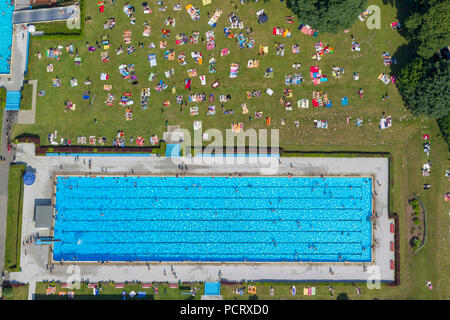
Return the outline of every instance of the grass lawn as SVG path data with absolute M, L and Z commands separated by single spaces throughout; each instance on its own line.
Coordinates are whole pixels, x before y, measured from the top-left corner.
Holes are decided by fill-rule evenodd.
M 30 84 L 24 84 L 21 94 L 21 98 L 20 107 L 21 110 L 31 110 L 32 108 L 32 96 L 33 86 Z
M 25 165 L 11 165 L 9 172 L 8 194 L 7 213 L 7 224 L 6 229 L 5 252 L 5 270 L 12 272 L 20 271 L 20 255 L 21 241 L 22 219 L 23 197 L 23 173 L 25 169 Z
M 27 300 L 28 298 L 28 284 L 26 284 L 24 285 L 12 287 L 13 288 L 13 292 L 12 296 L 9 297 L 5 297 L 5 295 L 3 295 L 3 300 Z
M 214 30 L 208 25 L 207 11 L 211 13 L 216 7 L 202 5 L 200 0 L 196 0 L 191 3 L 202 10 L 200 21 L 193 22 L 185 10 L 161 12 L 152 4 L 152 14 L 145 16 L 140 5 L 136 5 L 136 24 L 132 25 L 118 2 L 115 6 L 105 6 L 105 13 L 99 13 L 96 2 L 87 2 L 85 12 L 93 21 L 84 26 L 84 40 L 45 40 L 33 37 L 30 44 L 29 79 L 38 79 L 38 90 L 46 90 L 46 95 L 37 99 L 36 125 L 16 125 L 14 129 L 15 136 L 25 132 L 39 134 L 43 144 L 48 143 L 46 137 L 51 132 L 58 131 L 58 136 L 75 140 L 79 136 L 105 136 L 109 146 L 119 129 L 124 130 L 126 139 L 142 135 L 148 140 L 153 133 L 161 137 L 167 123 L 193 131 L 193 120 L 202 120 L 204 130 L 211 128 L 228 129 L 233 122 L 244 122 L 244 129 L 266 128 L 265 116 L 271 116 L 272 122 L 271 129 L 280 129 L 280 144 L 287 149 L 303 145 L 358 145 L 396 143 L 413 129 L 416 122 L 404 109 L 402 101 L 393 84 L 386 85 L 376 78 L 382 72 L 389 73 L 390 68 L 383 65 L 381 55 L 384 50 L 394 54 L 406 41 L 389 27 L 389 22 L 395 20 L 395 10 L 377 0 L 373 2 L 381 6 L 382 26 L 381 30 L 369 30 L 363 22 L 356 21 L 350 33 L 320 34 L 318 39 L 334 47 L 334 53 L 324 56 L 319 62 L 311 60 L 316 40 L 296 30 L 298 23 L 286 24 L 285 18 L 290 12 L 284 5 L 275 1 L 263 4 L 270 19 L 266 24 L 258 24 L 255 13 L 262 5 L 254 2 L 239 7 L 238 13 L 246 26 L 253 27 L 255 47 L 240 49 L 233 39 L 226 38 L 222 29 L 229 24 L 227 15 L 235 9 L 227 0 L 219 5 L 223 12 Z M 189 107 L 198 105 L 200 115 L 190 116 L 188 107 L 182 109 L 175 103 L 177 94 L 187 100 L 189 91 L 184 89 L 184 81 L 190 68 L 195 68 L 198 75 L 206 75 L 207 85 L 202 86 L 198 77 L 192 78 L 192 93 L 215 94 L 215 102 L 189 103 Z M 297 109 L 296 103 L 300 98 L 312 99 L 312 90 L 323 90 L 334 104 L 332 108 L 319 107 L 306 109 Z M 73 57 L 64 51 L 59 61 L 45 57 L 46 48 L 64 46 L 72 42 L 82 60 L 82 66 L 75 66 Z M 159 48 L 160 40 L 168 40 L 167 49 L 174 49 L 177 56 L 181 51 L 186 54 L 188 65 L 180 66 L 177 61 L 164 60 L 164 49 Z M 120 77 L 118 66 L 125 63 L 135 65 L 139 85 L 135 86 Z M 132 121 L 125 121 L 125 108 L 118 105 L 122 92 L 131 91 L 134 104 Z M 285 86 L 283 76 L 297 72 L 291 65 L 296 62 L 303 63 L 300 69 L 305 81 L 300 85 Z M 200 31 L 199 45 L 186 44 L 181 46 L 175 45 L 175 35 L 183 32 L 190 36 L 193 31 Z M 314 87 L 309 76 L 309 67 L 317 64 L 324 74 L 328 75 L 328 82 Z M 111 43 L 109 50 L 88 51 L 86 44 L 94 45 L 103 35 L 108 35 Z M 286 111 L 279 101 L 287 87 L 293 90 L 293 111 Z M 151 87 L 150 108 L 144 112 L 139 105 L 140 89 Z M 393 118 L 394 126 L 387 130 L 377 130 L 383 110 Z M 210 29 L 215 32 L 216 49 L 209 51 L 201 40 Z M 132 44 L 137 50 L 128 56 L 123 39 L 124 30 L 132 30 Z M 230 94 L 233 98 L 223 108 L 235 110 L 233 115 L 226 115 L 221 112 L 220 94 Z M 288 38 L 271 34 L 274 26 L 292 28 L 292 36 Z M 110 84 L 116 100 L 111 108 L 104 103 L 108 92 L 103 90 L 103 84 Z M 316 130 L 313 126 L 313 119 L 328 120 L 329 130 Z M 332 66 L 340 66 L 346 71 L 342 79 L 334 79 L 331 74 Z M 240 63 L 239 74 L 236 79 L 229 79 L 230 63 Z M 191 51 L 202 51 L 204 63 L 199 67 L 191 57 Z M 103 30 L 103 24 L 108 17 L 116 17 L 116 26 L 111 30 Z M 361 53 L 351 52 L 351 34 L 361 43 Z M 274 42 L 285 44 L 285 55 L 281 57 L 275 54 Z M 151 37 L 142 36 L 144 20 L 153 27 Z M 209 57 L 215 57 L 217 74 L 208 73 Z M 150 68 L 147 56 L 150 52 L 157 55 L 157 67 Z M 64 112 L 64 103 L 67 99 L 76 104 L 76 111 Z M 259 69 L 247 69 L 248 59 L 260 59 Z M 262 90 L 261 97 L 247 99 L 246 90 Z M 160 93 L 153 89 L 161 79 L 168 85 L 168 89 Z M 259 45 L 269 45 L 269 53 L 265 56 L 257 56 Z M 274 68 L 274 77 L 266 80 L 263 73 L 268 66 Z M 169 15 L 176 19 L 176 27 L 165 26 L 164 21 Z M 89 90 L 93 99 L 92 107 L 81 96 Z M 208 105 L 215 105 L 218 113 L 213 116 L 207 116 Z M 161 38 L 161 27 L 171 30 L 170 38 Z M 58 76 L 62 81 L 62 87 L 52 87 L 52 79 Z M 100 54 L 104 51 L 109 53 L 109 62 L 102 63 Z M 292 54 L 291 45 L 300 43 L 300 53 Z M 242 115 L 240 105 L 247 102 L 249 114 Z M 349 97 L 349 106 L 342 107 L 340 101 L 343 96 Z M 215 90 L 209 86 L 217 78 L 222 84 Z M 231 54 L 220 57 L 221 48 L 230 48 Z M 175 75 L 167 79 L 163 72 L 173 68 Z M 73 77 L 78 78 L 78 86 L 72 88 L 69 81 Z M 109 81 L 99 81 L 102 72 L 109 74 Z M 255 111 L 263 111 L 263 119 L 257 120 L 254 116 Z M 359 87 L 365 90 L 365 97 L 361 100 L 357 93 Z M 54 72 L 46 73 L 46 66 L 50 63 L 54 64 Z M 126 51 L 118 56 L 115 51 L 121 44 Z M 352 72 L 359 72 L 361 80 L 353 81 Z M 150 73 L 157 73 L 156 81 L 147 81 Z M 357 127 L 355 122 L 358 117 L 364 120 L 362 127 Z M 267 87 L 275 91 L 271 97 L 264 92 Z M 171 107 L 163 107 L 163 100 L 171 100 Z M 93 82 L 89 87 L 83 84 L 87 77 Z M 387 92 L 391 98 L 384 102 L 381 98 Z M 147 48 L 151 41 L 156 45 L 155 49 Z M 295 127 L 294 120 L 300 120 L 300 128 Z M 144 41 L 144 48 L 137 47 L 140 40 Z M 39 51 L 43 56 L 40 61 L 35 54 Z M 286 119 L 286 126 L 281 126 L 281 118 Z M 396 57 L 400 64 L 406 57 Z M 173 85 L 176 89 L 176 95 L 170 92 Z M 346 123 L 346 117 L 352 117 L 350 124 Z
M 318 63 L 312 60 L 315 39 L 297 31 L 298 20 L 292 25 L 285 23 L 285 16 L 292 14 L 278 1 L 240 5 L 237 15 L 254 30 L 255 49 L 240 49 L 233 39 L 225 38 L 223 28 L 229 25 L 227 15 L 235 9 L 228 1 L 219 2 L 223 13 L 214 29 L 208 26 L 207 12 L 212 13 L 216 6 L 203 6 L 200 0 L 191 0 L 194 6 L 201 9 L 201 19 L 193 23 L 185 10 L 173 12 L 170 4 L 167 12 L 159 12 L 154 3 L 150 3 L 153 13 L 144 17 L 140 4 L 136 4 L 136 25 L 131 25 L 129 20 L 122 11 L 122 2 L 113 7 L 105 6 L 105 13 L 99 13 L 96 2 L 87 1 L 85 11 L 94 20 L 84 26 L 84 40 L 43 40 L 33 36 L 30 43 L 29 79 L 38 79 L 38 90 L 45 90 L 46 95 L 37 99 L 36 125 L 14 125 L 14 134 L 31 133 L 40 135 L 43 145 L 47 144 L 47 135 L 57 130 L 59 136 L 75 140 L 79 136 L 105 136 L 109 146 L 119 129 L 124 130 L 127 142 L 130 136 L 144 135 L 147 144 L 151 135 L 156 134 L 161 138 L 167 123 L 193 131 L 193 120 L 203 120 L 203 129 L 216 128 L 222 131 L 229 128 L 232 122 L 244 122 L 244 130 L 266 128 L 265 116 L 271 116 L 271 129 L 280 129 L 280 146 L 286 150 L 307 151 L 354 151 L 389 152 L 393 156 L 391 182 L 391 212 L 398 212 L 400 220 L 401 285 L 396 287 L 383 286 L 381 290 L 368 290 L 362 287 L 362 295 L 358 296 L 351 285 L 335 285 L 336 293 L 332 298 L 326 287 L 316 285 L 317 297 L 302 296 L 303 285 L 297 284 L 297 295 L 293 298 L 289 292 L 290 284 L 277 284 L 274 298 L 269 295 L 270 284 L 257 284 L 257 299 L 298 299 L 307 298 L 334 299 L 342 292 L 352 299 L 448 299 L 448 275 L 445 271 L 449 265 L 447 221 L 450 205 L 442 200 L 448 185 L 444 170 L 450 167 L 448 148 L 434 120 L 411 116 L 393 84 L 386 85 L 377 79 L 380 72 L 390 73 L 390 68 L 382 64 L 381 52 L 386 51 L 394 55 L 399 63 L 394 70 L 409 60 L 406 40 L 390 28 L 389 24 L 396 20 L 397 9 L 378 0 L 368 1 L 381 7 L 381 30 L 371 30 L 357 20 L 349 33 L 320 34 L 318 39 L 334 47 L 334 53 L 325 56 Z M 409 246 L 406 210 L 411 193 L 419 193 L 427 210 L 428 238 L 425 247 L 415 254 Z M 189 106 L 199 106 L 200 115 L 191 117 L 188 108 L 181 109 L 175 102 L 177 95 L 182 95 L 185 101 L 190 91 L 184 89 L 183 82 L 190 68 L 196 68 L 198 75 L 206 75 L 207 85 L 202 87 L 198 77 L 192 79 L 192 93 L 215 94 L 215 102 L 189 103 Z M 45 57 L 45 49 L 71 43 L 77 48 L 82 61 L 82 66 L 74 66 L 74 60 L 65 51 L 59 61 Z M 421 167 L 427 160 L 422 147 L 424 133 L 430 134 L 432 147 L 431 156 L 433 167 L 431 177 L 422 177 Z M 158 48 L 161 40 L 168 40 L 167 49 L 174 49 L 176 53 L 185 52 L 188 64 L 180 67 L 177 61 L 164 60 L 164 49 Z M 118 66 L 123 63 L 135 65 L 139 83 L 135 86 L 120 77 Z M 285 86 L 284 75 L 297 72 L 291 67 L 294 62 L 303 63 L 300 69 L 305 81 L 299 86 Z M 312 90 L 324 90 L 333 104 L 333 108 L 311 107 Z M 130 91 L 135 104 L 132 121 L 125 121 L 125 108 L 118 105 L 121 94 Z M 175 45 L 175 34 L 184 33 L 190 37 L 193 31 L 200 31 L 199 45 L 186 44 L 182 46 Z M 317 64 L 324 74 L 328 75 L 328 82 L 313 86 L 309 76 L 309 67 Z M 139 92 L 144 87 L 151 87 L 150 108 L 144 112 L 139 105 Z M 104 35 L 109 35 L 111 49 L 88 52 L 86 42 L 93 46 Z M 293 111 L 287 111 L 279 102 L 285 88 L 293 89 Z M 209 29 L 215 31 L 216 49 L 207 51 L 201 39 Z M 128 55 L 122 36 L 124 30 L 131 30 L 135 53 Z M 117 102 L 110 108 L 105 103 L 107 92 L 102 89 L 104 84 L 111 84 Z M 272 28 L 276 26 L 291 28 L 293 37 L 288 38 L 272 35 Z M 378 124 L 383 112 L 392 117 L 393 126 L 385 130 L 378 130 Z M 165 296 L 161 286 L 157 299 L 183 298 L 176 289 L 168 289 Z M 233 109 L 235 114 L 227 115 L 221 112 L 220 94 L 230 94 L 233 98 L 223 105 L 225 109 Z M 251 295 L 237 296 L 232 294 L 233 286 L 222 288 L 225 299 L 250 299 Z M 265 24 L 257 24 L 255 12 L 264 7 L 270 20 Z M 108 296 L 119 300 L 121 289 L 105 288 L 100 298 Z M 330 73 L 334 65 L 346 69 L 342 79 L 334 79 Z M 236 79 L 229 79 L 230 63 L 240 63 L 239 74 Z M 313 128 L 313 119 L 328 120 L 329 128 L 325 130 Z M 103 24 L 108 17 L 116 17 L 116 27 L 111 30 L 103 30 Z M 191 51 L 202 51 L 203 65 L 196 65 L 190 55 Z M 285 57 L 276 56 L 274 46 L 275 41 L 285 45 Z M 296 101 L 302 98 L 310 100 L 310 109 L 297 109 Z M 248 59 L 260 59 L 260 69 L 246 69 Z M 142 36 L 144 21 L 148 21 L 152 28 L 152 35 L 148 38 Z M 153 89 L 159 80 L 163 80 L 169 88 L 160 94 Z M 208 61 L 213 55 L 216 60 L 216 74 L 208 73 Z M 351 52 L 351 34 L 361 45 L 361 52 Z M 262 90 L 261 97 L 246 99 L 246 90 Z M 157 67 L 150 68 L 147 57 L 150 52 L 157 55 Z M 64 112 L 64 102 L 69 99 L 77 105 L 76 110 Z M 256 55 L 260 44 L 269 46 L 269 53 L 263 57 Z M 81 95 L 89 89 L 94 100 L 91 108 Z M 167 27 L 163 24 L 168 15 L 176 19 L 176 27 Z M 274 68 L 274 78 L 264 80 L 264 70 L 269 67 Z M 88 288 L 80 290 L 80 297 L 96 298 Z M 212 117 L 206 115 L 209 105 L 215 105 L 218 113 Z M 109 51 L 109 62 L 103 64 L 99 54 L 104 51 Z M 52 87 L 52 78 L 62 78 L 62 87 Z M 171 33 L 168 39 L 161 38 L 161 28 L 169 29 Z M 221 58 L 220 53 L 221 48 L 230 48 L 231 54 Z M 250 113 L 243 116 L 240 105 L 246 102 Z M 300 43 L 300 53 L 292 54 L 291 45 Z M 173 77 L 166 79 L 164 72 L 172 68 L 176 71 Z M 349 106 L 341 106 L 340 99 L 346 95 L 349 99 Z M 217 78 L 222 84 L 215 90 L 209 86 Z M 72 88 L 69 82 L 72 77 L 78 78 L 78 86 Z M 253 119 L 255 111 L 263 111 L 262 120 Z M 100 81 L 101 72 L 109 73 L 109 81 Z M 54 73 L 46 73 L 46 65 L 54 63 Z M 125 52 L 116 56 L 115 48 L 124 45 Z M 434 290 L 428 290 L 425 285 L 426 280 L 432 280 Z M 46 284 L 38 284 L 38 292 L 45 294 Z M 157 80 L 148 82 L 148 75 L 157 72 Z M 355 123 L 356 118 L 363 118 L 363 126 L 357 127 Z M 359 88 L 364 88 L 364 98 L 360 99 L 357 94 Z M 82 83 L 89 77 L 93 84 L 89 88 Z M 169 99 L 173 102 L 170 107 L 163 107 L 163 101 Z M 423 190 L 423 183 L 430 183 L 432 187 L 430 191 Z M 263 92 L 270 87 L 275 93 L 270 97 Z M 351 75 L 359 71 L 360 79 L 356 82 Z M 387 92 L 391 98 L 384 102 L 381 98 Z M 148 49 L 149 42 L 154 42 L 156 49 Z M 138 40 L 144 41 L 144 48 L 138 48 Z M 44 55 L 40 61 L 36 55 L 39 50 Z M 408 5 L 404 0 L 401 8 L 407 11 Z M 299 120 L 300 126 L 296 128 L 293 120 Z M 176 89 L 176 95 L 170 92 L 173 85 Z M 287 119 L 283 127 L 280 119 Z

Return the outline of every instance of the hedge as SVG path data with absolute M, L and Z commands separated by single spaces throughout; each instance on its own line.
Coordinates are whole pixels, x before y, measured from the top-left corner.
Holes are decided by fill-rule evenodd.
M 17 165 L 11 165 L 9 172 L 8 193 L 7 213 L 5 246 L 4 267 L 7 271 L 16 272 L 20 271 L 21 234 L 22 230 L 23 193 L 24 192 L 23 177 L 26 165 L 22 164 Z

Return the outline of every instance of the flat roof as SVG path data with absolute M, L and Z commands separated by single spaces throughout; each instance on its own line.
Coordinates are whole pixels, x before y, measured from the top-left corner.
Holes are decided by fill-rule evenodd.
M 35 207 L 35 227 L 38 228 L 48 228 L 48 229 L 52 227 L 53 213 L 54 208 L 50 205 L 41 205 L 37 204 Z

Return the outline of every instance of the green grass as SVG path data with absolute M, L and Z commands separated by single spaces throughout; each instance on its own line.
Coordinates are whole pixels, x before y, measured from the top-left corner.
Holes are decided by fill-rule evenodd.
M 393 144 L 410 132 L 417 122 L 404 110 L 402 101 L 393 84 L 387 86 L 377 79 L 378 73 L 390 71 L 382 64 L 381 51 L 388 51 L 393 53 L 406 42 L 400 35 L 389 28 L 388 21 L 395 19 L 395 10 L 379 1 L 374 2 L 382 7 L 383 26 L 382 30 L 369 30 L 364 23 L 356 21 L 351 33 L 361 42 L 362 52 L 355 54 L 350 51 L 351 41 L 350 34 L 320 34 L 320 40 L 334 46 L 334 53 L 323 58 L 318 64 L 329 79 L 328 83 L 314 87 L 309 78 L 309 67 L 317 63 L 311 60 L 315 39 L 296 30 L 298 23 L 291 25 L 285 23 L 283 18 L 291 13 L 284 5 L 273 1 L 263 5 L 270 14 L 270 23 L 258 24 L 254 13 L 260 8 L 260 4 L 252 2 L 239 8 L 238 14 L 248 26 L 254 28 L 255 49 L 239 49 L 234 40 L 225 38 L 222 28 L 228 25 L 227 15 L 235 8 L 228 2 L 222 2 L 220 8 L 224 11 L 215 30 L 216 49 L 208 51 L 205 44 L 177 46 L 174 42 L 175 34 L 184 32 L 190 35 L 192 30 L 198 30 L 202 38 L 209 29 L 206 12 L 214 10 L 212 6 L 203 7 L 200 0 L 196 0 L 191 3 L 201 9 L 201 19 L 194 23 L 185 11 L 173 12 L 169 7 L 168 12 L 159 12 L 155 7 L 150 17 L 145 17 L 140 7 L 136 6 L 136 25 L 131 25 L 118 3 L 115 7 L 105 6 L 105 14 L 99 14 L 96 2 L 87 2 L 85 10 L 87 15 L 92 17 L 93 21 L 84 25 L 84 35 L 82 40 L 43 40 L 38 37 L 31 38 L 29 69 L 30 79 L 39 79 L 38 90 L 46 90 L 46 95 L 37 99 L 37 123 L 32 126 L 15 125 L 14 133 L 33 132 L 46 139 L 48 133 L 58 129 L 59 135 L 76 141 L 77 136 L 107 136 L 107 144 L 111 145 L 118 129 L 122 129 L 127 137 L 143 135 L 149 144 L 149 136 L 157 133 L 160 138 L 166 127 L 165 121 L 193 132 L 193 120 L 203 120 L 203 129 L 216 128 L 222 131 L 229 129 L 232 122 L 244 122 L 244 129 L 257 129 L 266 128 L 264 116 L 272 117 L 272 129 L 280 129 L 280 145 L 288 150 L 301 145 L 331 145 L 339 141 L 341 145 Z M 296 72 L 291 66 L 293 62 L 301 62 L 305 82 L 299 86 L 292 86 L 294 105 L 299 98 L 311 99 L 313 89 L 325 90 L 333 103 L 332 109 L 317 108 L 285 110 L 279 102 L 284 88 L 284 75 Z M 217 114 L 211 117 L 206 115 L 208 103 L 190 103 L 189 106 L 199 105 L 200 115 L 191 117 L 187 108 L 181 113 L 170 90 L 173 85 L 185 99 L 189 93 L 182 85 L 189 68 L 196 68 L 199 75 L 206 74 L 207 86 L 201 86 L 198 78 L 193 79 L 193 93 L 215 93 Z M 187 54 L 188 66 L 179 66 L 177 62 L 163 59 L 164 50 L 159 48 L 161 26 L 168 15 L 176 17 L 176 28 L 168 27 L 171 31 L 168 48 L 174 48 L 177 54 L 183 51 Z M 47 48 L 71 43 L 78 49 L 83 62 L 79 68 L 74 65 L 73 58 L 64 52 L 60 61 L 44 57 L 39 61 L 35 55 L 39 51 L 43 54 Z M 110 36 L 111 46 L 109 51 L 110 62 L 102 64 L 99 50 L 90 54 L 86 47 L 86 41 L 92 45 L 101 40 L 103 34 Z M 144 41 L 145 48 L 137 48 L 134 54 L 115 55 L 115 49 L 120 45 L 124 45 L 122 34 L 124 30 L 131 30 L 133 43 L 136 48 L 139 40 Z M 118 67 L 121 63 L 135 64 L 139 84 L 136 88 L 119 76 Z M 133 120 L 125 121 L 125 111 L 117 102 L 124 91 L 130 91 L 135 102 Z M 151 87 L 150 109 L 146 111 L 140 110 L 139 101 L 140 88 Z M 393 128 L 383 131 L 376 129 L 383 110 L 395 120 Z M 226 115 L 220 112 L 219 94 L 231 94 L 233 100 L 223 105 L 227 109 L 234 109 L 234 115 Z M 271 87 L 275 93 L 271 98 L 263 92 L 260 98 L 247 99 L 245 91 L 252 89 L 264 90 Z M 271 29 L 275 25 L 292 28 L 292 38 L 286 38 L 272 35 Z M 116 106 L 108 107 L 104 102 L 108 93 L 102 89 L 104 84 L 111 84 L 116 97 Z M 335 65 L 342 66 L 346 70 L 343 79 L 332 79 L 331 68 Z M 203 56 L 203 66 L 196 65 L 190 56 L 190 51 L 202 50 Z M 313 119 L 329 120 L 329 130 L 313 129 Z M 230 62 L 240 63 L 239 76 L 235 79 L 229 79 Z M 111 30 L 103 30 L 103 22 L 112 15 L 116 18 L 116 27 Z M 150 38 L 142 37 L 143 21 L 148 21 L 153 28 Z M 157 54 L 158 66 L 154 68 L 149 67 L 146 55 L 152 52 Z M 285 57 L 276 56 L 274 46 L 275 41 L 285 44 Z M 261 60 L 260 69 L 246 69 L 247 61 L 254 58 Z M 164 80 L 169 88 L 162 94 L 153 89 L 159 80 Z M 216 60 L 216 74 L 208 74 L 208 60 L 213 55 Z M 68 98 L 77 105 L 76 111 L 64 112 L 64 103 Z M 88 89 L 95 98 L 92 108 L 81 96 Z M 263 57 L 257 55 L 258 45 L 269 45 L 269 54 Z M 62 88 L 52 88 L 51 81 L 57 74 L 63 80 Z M 264 69 L 273 66 L 276 75 L 271 79 L 264 79 Z M 249 115 L 253 115 L 255 111 L 263 111 L 263 119 L 249 122 Z M 250 113 L 242 116 L 240 106 L 243 101 L 247 103 Z M 300 43 L 301 52 L 295 55 L 291 51 L 291 44 Z M 100 72 L 108 72 L 111 81 L 99 81 Z M 349 96 L 349 107 L 339 106 L 342 96 Z M 175 75 L 167 80 L 164 75 L 164 71 L 175 68 Z M 157 81 L 151 82 L 147 81 L 150 71 L 158 74 Z M 77 77 L 80 86 L 72 88 L 69 82 L 72 77 Z M 213 90 L 209 85 L 216 79 L 221 80 L 221 86 Z M 232 53 L 221 58 L 219 50 L 228 47 Z M 365 98 L 360 100 L 356 91 L 361 87 L 365 89 Z M 82 83 L 87 76 L 94 82 L 90 89 Z M 54 63 L 54 73 L 47 73 L 45 68 L 48 63 Z M 162 101 L 169 98 L 173 104 L 163 110 Z M 364 120 L 363 127 L 356 127 L 354 120 L 359 117 Z M 354 81 L 351 74 L 355 71 L 360 72 L 360 80 Z M 391 100 L 382 101 L 381 97 L 388 91 Z M 156 49 L 147 48 L 149 42 L 155 42 Z M 300 128 L 295 128 L 293 120 L 300 120 Z M 280 127 L 281 118 L 286 118 L 286 126 Z M 345 117 L 353 117 L 350 125 L 346 124 Z M 98 124 L 94 125 L 93 118 L 98 118 Z
M 20 110 L 31 110 L 32 108 L 32 98 L 33 86 L 30 84 L 24 84 L 21 94 Z
M 79 30 L 75 29 L 69 29 L 66 22 L 53 22 L 49 23 L 39 23 L 35 24 L 37 32 L 38 31 L 43 31 L 45 35 L 56 34 L 75 34 L 79 33 Z
M 21 286 L 15 286 L 11 288 L 13 288 L 13 292 L 12 296 L 8 297 L 5 297 L 3 294 L 3 300 L 27 300 L 28 298 L 28 289 L 29 285 L 27 284 L 25 284 Z
M 25 169 L 25 165 L 11 165 L 9 172 L 8 194 L 7 213 L 6 237 L 5 244 L 5 270 L 12 272 L 20 271 L 20 256 L 21 240 L 22 220 L 23 198 L 23 173 Z

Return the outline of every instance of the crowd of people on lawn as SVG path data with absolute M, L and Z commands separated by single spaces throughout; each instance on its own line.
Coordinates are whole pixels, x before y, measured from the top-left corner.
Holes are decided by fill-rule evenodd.
M 161 30 L 159 48 L 164 51 L 163 59 L 176 61 L 181 65 L 192 63 L 199 66 L 203 65 L 203 54 L 199 47 L 200 38 L 207 51 L 216 49 L 215 34 L 213 29 L 207 31 L 204 36 L 197 31 L 178 33 L 170 36 L 176 24 L 176 19 L 168 15 Z M 187 97 L 176 93 L 176 87 L 172 85 L 171 92 L 176 95 L 176 104 L 180 105 L 180 112 L 191 103 L 209 103 L 206 115 L 216 115 L 215 96 L 214 90 L 220 86 L 220 80 L 209 77 L 212 93 L 193 93 L 193 86 L 207 86 L 207 75 L 199 74 L 194 66 L 187 70 L 183 88 L 190 91 Z M 253 28 L 244 25 L 244 21 L 234 11 L 227 15 L 228 23 L 223 30 L 225 38 L 234 39 L 239 49 L 252 49 L 255 45 Z M 116 103 L 125 108 L 125 120 L 133 121 L 133 93 L 129 91 L 123 92 L 119 100 L 111 91 L 110 74 L 103 72 L 100 76 L 106 96 L 105 105 L 112 108 Z M 81 66 L 81 59 L 79 51 L 72 43 L 46 49 L 45 57 L 56 62 L 47 64 L 47 72 L 51 73 L 55 72 L 55 64 L 62 60 L 64 53 L 73 58 L 76 66 Z M 92 55 L 99 49 L 101 63 L 107 64 L 111 61 L 107 51 L 112 45 L 107 34 L 94 44 L 86 43 L 87 52 Z M 291 111 L 296 104 L 299 109 L 309 108 L 309 99 L 302 97 L 295 104 L 291 88 L 285 88 L 280 94 L 280 102 L 286 111 Z M 126 51 L 128 55 L 136 54 L 136 50 L 144 47 L 144 42 L 140 40 L 136 49 L 132 44 L 132 30 L 123 30 L 123 42 L 116 50 L 116 55 L 120 55 Z M 124 61 L 119 67 L 118 74 L 133 86 L 139 86 L 139 81 L 134 64 L 129 64 Z M 292 65 L 294 72 L 284 75 L 285 86 L 300 85 L 306 81 L 300 71 L 302 64 L 297 62 Z M 321 41 L 315 39 L 315 52 L 311 59 L 318 61 L 334 53 L 334 47 Z M 326 92 L 314 90 L 312 96 L 312 107 L 322 106 L 329 108 L 333 105 Z M 314 86 L 327 82 L 328 78 L 317 65 L 311 65 L 310 76 Z M 152 86 L 140 89 L 140 105 L 144 111 L 151 107 Z M 170 87 L 164 80 L 158 78 L 158 73 L 151 72 L 147 81 L 156 83 L 153 87 L 156 93 L 161 93 Z M 123 12 L 130 20 L 130 24 L 136 24 L 136 8 L 128 2 L 123 5 Z M 214 29 L 223 12 L 217 7 L 212 13 L 208 12 L 209 26 Z M 262 118 L 262 111 L 249 112 L 249 106 L 245 102 L 241 106 L 243 115 L 249 114 L 249 121 Z M 200 19 L 200 10 L 189 4 L 184 7 L 194 23 Z M 232 98 L 229 94 L 219 96 L 222 114 L 234 114 L 233 108 L 224 108 L 224 104 Z M 291 29 L 275 26 L 272 31 L 273 36 L 292 37 Z M 307 35 L 317 38 L 319 32 L 301 23 L 298 30 Z M 105 17 L 104 30 L 111 30 L 117 28 L 116 17 Z M 285 45 L 277 40 L 274 44 L 274 53 L 282 58 L 285 54 Z M 333 78 L 340 79 L 344 76 L 344 68 L 335 65 L 331 71 Z M 236 63 L 230 63 L 230 79 L 238 78 L 240 65 Z M 216 61 L 213 54 L 209 54 L 208 71 L 211 75 L 216 72 Z M 398 61 L 387 52 L 383 52 L 382 57 L 385 67 Z M 392 126 L 392 118 L 383 116 L 380 122 L 380 130 Z M 247 69 L 259 69 L 261 63 L 259 59 L 248 59 Z M 156 52 L 147 55 L 150 69 L 158 65 Z M 247 99 L 260 97 L 262 93 L 257 89 L 249 89 L 246 93 Z M 77 110 L 71 99 L 65 99 L 64 112 Z M 328 120 L 314 120 L 313 127 L 328 129 Z M 178 47 L 192 45 L 190 55 L 185 53 L 187 48 L 177 54 L 175 49 L 170 48 L 171 44 Z M 144 22 L 142 36 L 149 37 L 152 33 L 152 28 L 148 22 Z M 269 19 L 263 9 L 257 13 L 258 23 L 265 23 Z M 361 47 L 352 34 L 351 52 L 361 52 Z M 260 58 L 269 52 L 269 46 L 262 44 L 256 52 Z M 265 79 L 273 78 L 276 70 L 271 67 L 266 67 L 264 75 Z M 52 80 L 52 87 L 61 87 L 63 80 L 56 75 Z M 234 132 L 243 131 L 243 122 L 230 124 Z M 114 139 L 113 144 L 117 146 L 125 146 L 123 135 Z M 163 73 L 166 79 L 171 77 L 176 73 L 176 68 L 171 68 Z M 199 115 L 199 106 L 189 106 L 191 116 Z M 152 14 L 150 7 L 146 1 L 142 6 L 143 14 Z M 387 84 L 395 78 L 383 74 L 378 78 Z M 91 136 L 88 142 L 92 144 L 105 142 L 106 138 L 97 139 Z M 157 1 L 158 11 L 164 12 L 168 10 L 162 1 Z M 170 96 L 166 96 L 161 109 L 171 106 Z M 300 52 L 300 44 L 292 44 L 292 51 L 294 55 Z M 220 48 L 220 56 L 230 55 L 231 51 L 227 48 Z M 71 87 L 78 87 L 78 80 L 72 76 L 69 80 Z M 92 104 L 89 89 L 83 93 L 83 98 Z M 138 145 L 144 145 L 145 139 L 140 136 L 134 141 Z M 173 11 L 182 11 L 182 4 L 173 4 Z M 295 19 L 291 16 L 286 16 L 286 24 L 293 24 Z M 275 92 L 268 87 L 264 92 L 271 97 Z M 348 96 L 341 99 L 343 107 L 348 105 Z M 359 74 L 356 70 L 352 75 L 355 81 L 359 81 Z M 364 98 L 364 91 L 361 87 L 357 93 L 360 98 Z M 151 42 L 147 47 L 155 50 L 158 46 Z M 89 87 L 92 83 L 88 77 L 84 83 Z M 266 116 L 266 124 L 270 126 L 270 117 Z M 104 5 L 98 7 L 100 12 L 104 13 Z M 393 30 L 397 30 L 397 24 L 391 24 Z M 87 141 L 83 136 L 76 141 Z M 37 52 L 38 59 L 42 59 L 41 53 Z M 364 11 L 359 18 L 364 21 Z M 299 120 L 293 123 L 299 128 Z M 387 93 L 382 100 L 390 98 Z M 285 125 L 285 118 L 280 123 Z M 157 139 L 149 139 L 154 143 Z M 187 57 L 192 57 L 191 62 Z

